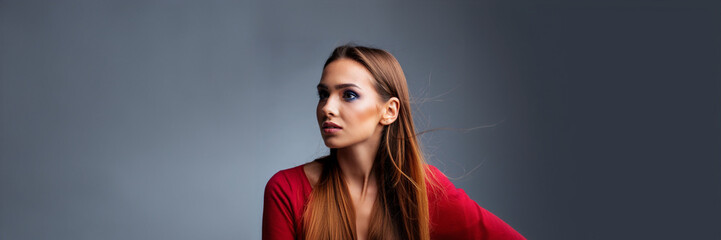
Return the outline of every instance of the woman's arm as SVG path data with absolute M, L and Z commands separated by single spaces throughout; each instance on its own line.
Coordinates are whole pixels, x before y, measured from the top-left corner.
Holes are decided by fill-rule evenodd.
M 429 205 L 431 212 L 431 239 L 476 239 L 499 240 L 525 240 L 525 238 L 497 216 L 483 208 L 474 201 L 461 189 L 456 188 L 441 172 L 434 167 L 430 166 L 432 172 L 437 176 L 437 180 L 441 187 L 445 190 L 445 194 L 429 194 Z
M 290 188 L 287 178 L 283 172 L 278 172 L 267 182 L 265 189 L 263 210 L 262 235 L 262 240 L 291 240 L 296 238 L 295 233 L 295 225 L 291 199 Z

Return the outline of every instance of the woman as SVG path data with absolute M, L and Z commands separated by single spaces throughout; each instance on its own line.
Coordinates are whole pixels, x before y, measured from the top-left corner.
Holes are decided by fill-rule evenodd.
M 401 66 L 391 54 L 379 49 L 345 45 L 335 49 L 324 65 L 322 76 L 317 88 L 319 98 L 316 114 L 323 141 L 330 149 L 330 155 L 296 167 L 279 171 L 266 184 L 263 217 L 263 239 L 410 239 L 414 240 L 443 239 L 525 239 L 499 218 L 479 206 L 460 189 L 456 189 L 448 179 L 434 167 L 425 163 L 415 134 L 409 101 L 407 85 Z

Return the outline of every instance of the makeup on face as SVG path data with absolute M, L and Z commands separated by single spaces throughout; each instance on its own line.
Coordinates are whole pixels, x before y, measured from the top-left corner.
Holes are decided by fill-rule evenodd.
M 324 70 L 322 78 L 317 87 L 318 95 L 317 118 L 322 136 L 327 146 L 334 148 L 349 146 L 366 140 L 371 137 L 376 135 L 380 117 L 379 105 L 379 98 L 373 86 L 373 77 L 364 66 L 352 60 L 342 59 L 330 63 Z
M 356 91 L 349 89 L 345 89 L 342 93 L 342 98 L 347 101 L 349 102 L 357 99 L 360 97 L 357 91 Z M 328 92 L 328 88 L 325 84 L 321 83 L 317 85 L 318 91 L 319 102 L 320 101 L 324 100 L 329 97 L 330 93 Z M 339 84 L 335 86 L 335 90 L 354 87 L 356 88 L 360 88 L 356 85 L 351 83 L 347 83 L 343 84 Z

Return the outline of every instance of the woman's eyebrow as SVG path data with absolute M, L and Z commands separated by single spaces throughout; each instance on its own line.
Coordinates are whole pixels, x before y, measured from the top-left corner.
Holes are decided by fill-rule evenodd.
M 356 87 L 354 88 L 363 89 L 361 88 L 355 84 L 351 83 L 343 83 L 345 84 L 341 84 L 335 85 L 335 89 L 340 89 L 350 87 Z M 324 84 L 321 83 L 317 85 L 317 88 L 322 89 L 328 89 L 328 87 Z

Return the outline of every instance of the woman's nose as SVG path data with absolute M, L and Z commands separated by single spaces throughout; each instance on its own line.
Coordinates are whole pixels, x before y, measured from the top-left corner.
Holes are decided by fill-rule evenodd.
M 331 96 L 330 95 L 322 104 L 321 111 L 323 115 L 327 117 L 332 116 L 337 116 L 338 107 L 338 103 L 337 99 Z

